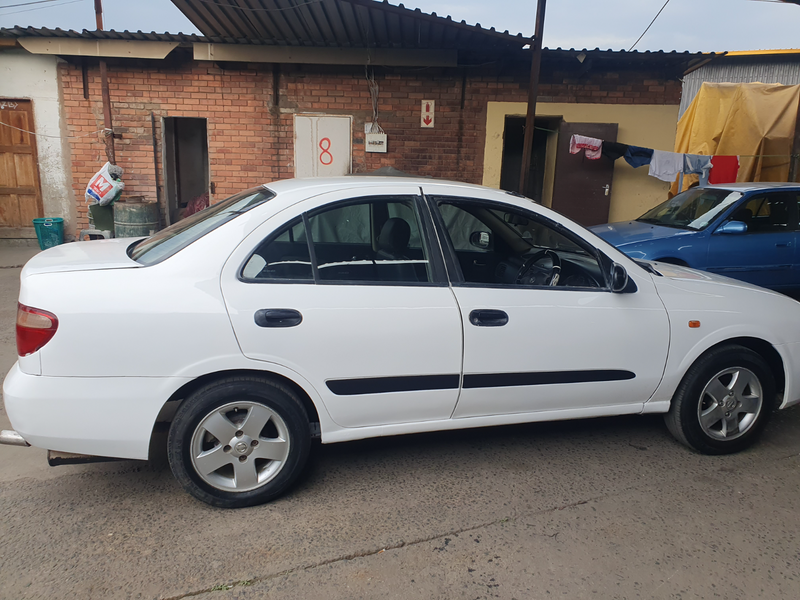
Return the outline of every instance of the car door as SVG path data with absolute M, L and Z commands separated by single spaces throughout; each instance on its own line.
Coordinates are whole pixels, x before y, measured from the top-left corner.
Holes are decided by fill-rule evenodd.
M 316 388 L 333 420 L 345 428 L 450 418 L 457 399 L 461 365 L 462 339 L 459 311 L 447 284 L 440 253 L 433 253 L 429 242 L 430 216 L 420 210 L 419 188 L 408 186 L 385 186 L 355 195 L 345 192 L 325 194 L 303 202 L 272 217 L 245 240 L 223 269 L 222 288 L 234 330 L 243 353 L 251 359 L 278 364 L 299 374 Z
M 796 193 L 784 192 L 766 192 L 748 196 L 733 211 L 728 220 L 740 221 L 748 225 L 745 233 L 723 233 L 719 227 L 710 237 L 707 270 L 769 288 L 778 288 L 796 285 L 796 271 L 793 267 L 796 260 L 798 210 Z
M 629 293 L 611 293 L 604 274 L 612 262 L 569 230 L 531 210 L 478 197 L 449 196 L 433 192 L 428 198 L 434 211 L 444 247 L 453 254 L 449 264 L 453 289 L 461 310 L 464 335 L 463 386 L 454 418 L 546 411 L 573 411 L 571 417 L 639 412 L 662 378 L 669 342 L 668 316 L 649 275 L 643 272 L 632 273 Z M 460 266 L 469 263 L 459 256 L 459 240 L 467 239 L 482 247 L 490 244 L 496 266 L 492 282 L 481 279 L 480 273 Z M 562 265 L 558 285 L 552 286 L 535 271 L 533 276 L 518 277 L 526 260 L 539 253 L 556 252 Z M 453 212 L 464 211 L 473 218 L 453 219 Z M 483 225 L 480 231 L 464 230 L 478 222 Z

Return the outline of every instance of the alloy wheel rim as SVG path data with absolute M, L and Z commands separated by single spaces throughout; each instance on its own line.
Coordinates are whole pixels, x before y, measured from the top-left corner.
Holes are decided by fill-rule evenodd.
M 759 378 L 751 371 L 742 367 L 732 367 L 721 371 L 711 378 L 701 393 L 698 405 L 697 415 L 701 428 L 706 435 L 714 439 L 728 441 L 741 437 L 753 427 L 763 407 L 763 391 Z
M 211 411 L 195 427 L 190 444 L 192 464 L 197 475 L 206 483 L 219 490 L 231 492 L 245 492 L 259 488 L 275 478 L 285 465 L 291 446 L 288 428 L 284 420 L 274 411 L 259 402 L 242 401 L 228 403 Z

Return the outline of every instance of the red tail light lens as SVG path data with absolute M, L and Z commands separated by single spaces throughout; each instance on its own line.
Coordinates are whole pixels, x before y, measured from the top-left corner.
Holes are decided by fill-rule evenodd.
M 32 354 L 49 342 L 55 334 L 58 327 L 58 319 L 53 313 L 19 304 L 16 325 L 16 339 L 18 356 L 26 356 Z

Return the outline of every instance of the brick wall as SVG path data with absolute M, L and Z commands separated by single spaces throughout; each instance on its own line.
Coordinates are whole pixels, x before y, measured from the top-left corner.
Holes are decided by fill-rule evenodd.
M 527 69 L 507 67 L 503 73 L 491 65 L 466 71 L 451 69 L 374 69 L 379 89 L 379 122 L 388 135 L 388 154 L 364 153 L 364 123 L 372 120 L 371 100 L 363 68 L 282 65 L 277 79 L 281 99 L 276 106 L 272 94 L 274 73 L 272 65 L 241 65 L 223 69 L 214 63 L 188 61 L 183 64 L 129 61 L 109 64 L 109 85 L 115 131 L 124 137 L 116 142 L 117 163 L 125 169 L 126 194 L 156 198 L 151 121 L 151 113 L 155 114 L 159 166 L 162 162 L 160 117 L 200 117 L 208 119 L 210 168 L 218 199 L 259 183 L 294 176 L 293 112 L 353 115 L 353 172 L 365 172 L 389 165 L 410 173 L 479 183 L 482 179 L 486 108 L 488 101 L 525 102 L 527 98 Z M 680 82 L 639 69 L 591 70 L 585 74 L 575 73 L 575 65 L 556 64 L 543 66 L 539 101 L 544 102 L 639 104 L 679 104 Z M 106 160 L 102 135 L 92 133 L 103 128 L 99 69 L 88 68 L 89 99 L 84 98 L 81 67 L 65 63 L 60 66 L 67 126 L 71 139 L 74 192 L 79 200 L 77 229 L 87 226 L 87 205 L 82 201 L 86 182 Z M 420 100 L 436 100 L 436 128 L 420 128 Z M 158 177 L 163 190 L 163 170 Z

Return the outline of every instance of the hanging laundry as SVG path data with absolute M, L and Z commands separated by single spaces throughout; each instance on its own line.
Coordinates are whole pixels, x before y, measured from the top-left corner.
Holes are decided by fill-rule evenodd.
M 699 185 L 704 186 L 708 185 L 709 179 L 709 173 L 713 166 L 711 161 L 713 157 L 705 155 L 684 154 L 684 163 L 683 174 L 699 174 Z
M 654 151 L 651 149 L 634 146 L 629 146 L 624 155 L 626 162 L 632 167 L 636 168 L 650 164 Z
M 602 148 L 602 155 L 614 161 L 624 156 L 629 147 L 628 145 L 616 142 L 612 142 L 604 141 Z
M 593 160 L 599 159 L 601 155 L 603 141 L 599 139 L 575 134 L 571 136 L 570 143 L 570 154 L 578 154 L 584 148 L 586 157 Z
M 649 175 L 670 183 L 674 181 L 677 175 L 683 172 L 684 166 L 684 155 L 672 152 L 654 150 L 649 169 Z
M 714 184 L 723 184 L 736 182 L 740 164 L 738 156 L 712 156 L 711 161 L 713 166 L 709 178 L 709 183 Z

